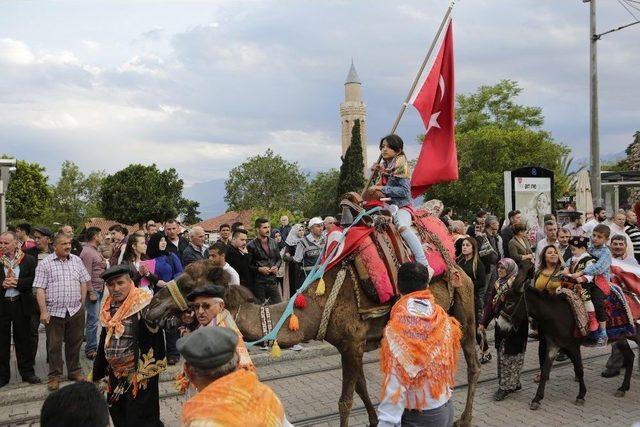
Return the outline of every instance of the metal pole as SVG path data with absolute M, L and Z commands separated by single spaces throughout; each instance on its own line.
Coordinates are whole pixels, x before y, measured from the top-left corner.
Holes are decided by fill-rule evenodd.
M 599 130 L 598 117 L 598 86 L 597 63 L 597 45 L 598 37 L 596 31 L 596 0 L 590 0 L 590 103 L 590 168 L 592 195 L 595 206 L 601 206 L 601 181 L 600 158 Z
M 418 83 L 429 60 L 437 42 L 451 14 L 455 1 L 453 0 L 450 3 L 442 20 L 436 34 L 431 43 L 428 51 L 415 77 L 408 94 L 403 103 L 391 129 L 390 134 L 394 134 L 412 97 Z M 372 173 L 364 189 L 362 195 L 369 188 L 376 174 Z M 382 160 L 382 156 L 380 154 L 376 163 L 377 165 Z
M 0 195 L 0 232 L 5 232 L 6 230 L 6 210 L 5 195 L 3 191 Z M 2 181 L 0 181 L 0 188 L 2 185 Z

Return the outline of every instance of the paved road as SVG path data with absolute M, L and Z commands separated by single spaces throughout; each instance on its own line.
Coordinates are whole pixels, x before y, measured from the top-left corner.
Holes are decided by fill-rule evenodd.
M 591 425 L 628 426 L 640 418 L 640 375 L 635 371 L 632 380 L 632 388 L 625 398 L 614 398 L 613 393 L 620 384 L 622 378 L 602 379 L 599 374 L 606 360 L 608 349 L 584 349 L 586 382 L 588 389 L 585 407 L 578 407 L 573 404 L 577 391 L 577 385 L 573 379 L 573 368 L 565 362 L 554 369 L 541 409 L 535 412 L 529 410 L 528 405 L 535 392 L 534 378 L 537 366 L 537 342 L 531 342 L 528 348 L 522 380 L 523 390 L 512 395 L 502 402 L 494 402 L 492 396 L 497 386 L 495 360 L 483 367 L 476 397 L 473 424 L 480 426 L 580 426 Z M 296 425 L 338 426 L 337 402 L 341 387 L 341 373 L 338 356 L 319 343 L 314 343 L 301 354 L 290 353 L 293 360 L 265 363 L 269 361 L 264 353 L 254 357 L 262 364 L 258 368 L 259 375 L 279 395 L 285 406 L 288 418 Z M 46 393 L 45 386 L 28 386 L 20 383 L 14 377 L 13 384 L 0 390 L 0 425 L 37 425 L 37 423 L 15 423 L 17 419 L 36 418 Z M 161 388 L 161 415 L 166 426 L 179 426 L 180 409 L 185 397 L 175 395 L 171 377 L 173 373 L 163 374 Z M 378 402 L 381 378 L 377 361 L 377 352 L 365 355 L 365 371 L 369 384 L 369 390 L 374 402 Z M 465 364 L 462 360 L 456 381 L 457 387 L 454 396 L 457 415 L 461 412 L 466 394 L 466 381 Z M 356 426 L 367 426 L 368 419 L 361 402 L 356 396 L 350 424 Z M 45 378 L 46 374 L 45 358 L 41 355 L 38 359 L 37 372 Z M 89 362 L 84 360 L 82 364 L 88 368 Z M 310 355 L 315 357 L 303 358 Z

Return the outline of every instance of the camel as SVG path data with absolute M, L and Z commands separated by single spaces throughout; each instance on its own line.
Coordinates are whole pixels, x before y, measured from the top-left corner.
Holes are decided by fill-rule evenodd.
M 563 349 L 569 357 L 573 364 L 576 379 L 579 383 L 579 392 L 574 403 L 579 406 L 584 405 L 585 401 L 586 390 L 581 352 L 581 345 L 585 344 L 586 340 L 575 336 L 576 322 L 568 302 L 564 296 L 552 294 L 543 291 L 539 291 L 530 286 L 525 286 L 525 300 L 529 316 L 537 320 L 545 336 L 547 343 L 547 352 L 543 366 L 537 391 L 530 405 L 531 410 L 539 409 L 541 401 L 544 397 L 545 386 L 555 359 L 559 350 Z M 625 375 L 622 384 L 615 393 L 615 397 L 623 397 L 629 389 L 635 356 L 626 338 L 608 342 L 617 346 L 624 358 Z M 636 335 L 634 339 L 636 343 L 640 343 L 640 333 L 636 327 Z
M 343 378 L 341 394 L 338 405 L 341 425 L 347 427 L 355 390 L 365 405 L 371 426 L 377 425 L 378 421 L 376 412 L 368 392 L 362 363 L 363 353 L 379 348 L 383 329 L 388 319 L 388 313 L 381 317 L 363 320 L 359 312 L 356 298 L 360 298 L 360 305 L 375 305 L 358 289 L 359 285 L 348 273 L 340 290 L 326 330 L 325 340 L 337 348 L 341 356 Z M 430 287 L 438 304 L 447 309 L 463 326 L 462 346 L 467 365 L 468 388 L 465 408 L 456 425 L 471 426 L 473 401 L 480 368 L 475 349 L 475 328 L 473 282 L 460 269 L 462 285 L 457 288 L 452 301 L 446 283 L 440 279 L 433 281 Z M 316 339 L 325 305 L 339 270 L 334 268 L 325 273 L 326 293 L 321 296 L 316 295 L 317 282 L 311 284 L 304 293 L 307 303 L 304 309 L 293 309 L 301 324 L 298 331 L 292 331 L 285 325 L 276 336 L 279 344 L 285 348 L 304 341 Z M 257 304 L 249 290 L 241 286 L 228 286 L 224 298 L 226 307 L 232 314 L 246 341 L 254 341 L 263 337 L 260 315 L 261 305 Z M 184 295 L 208 282 L 223 283 L 225 279 L 220 269 L 213 266 L 211 261 L 203 260 L 189 265 L 177 280 L 178 289 Z M 180 311 L 166 287 L 156 294 L 149 306 L 147 321 L 163 326 L 169 316 Z M 267 306 L 274 325 L 284 312 L 287 302 Z

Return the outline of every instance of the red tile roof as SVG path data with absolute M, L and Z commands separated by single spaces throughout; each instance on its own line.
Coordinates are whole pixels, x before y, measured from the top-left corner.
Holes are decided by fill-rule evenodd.
M 245 210 L 243 211 L 229 211 L 215 217 L 210 218 L 194 225 L 202 227 L 207 232 L 217 232 L 222 224 L 229 224 L 230 226 L 235 222 L 242 222 L 245 228 L 251 229 L 252 227 L 251 221 L 255 211 L 249 210 Z
M 90 218 L 89 221 L 85 222 L 85 228 L 94 227 L 98 227 L 104 232 L 108 231 L 109 227 L 110 227 L 116 224 L 119 224 L 128 229 L 129 233 L 130 234 L 134 232 L 139 230 L 138 225 L 127 225 L 119 223 L 120 222 L 97 217 L 99 218 Z

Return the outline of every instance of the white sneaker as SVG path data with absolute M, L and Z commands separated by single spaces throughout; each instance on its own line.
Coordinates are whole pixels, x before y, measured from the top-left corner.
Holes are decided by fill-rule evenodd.
M 301 351 L 305 348 L 303 346 L 299 344 L 296 344 L 290 348 L 290 350 L 295 351 Z

